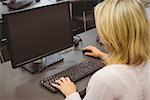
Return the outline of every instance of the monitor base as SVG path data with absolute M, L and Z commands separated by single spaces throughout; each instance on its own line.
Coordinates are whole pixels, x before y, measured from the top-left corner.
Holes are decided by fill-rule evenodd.
M 43 70 L 44 72 L 44 68 L 45 69 L 51 65 L 63 60 L 63 58 L 57 54 L 53 54 L 51 55 L 36 61 L 30 63 L 23 66 L 22 68 L 28 71 L 33 74 L 42 72 Z

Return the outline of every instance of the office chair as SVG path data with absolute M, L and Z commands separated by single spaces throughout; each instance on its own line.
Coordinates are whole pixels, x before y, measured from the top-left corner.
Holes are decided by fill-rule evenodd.
M 94 7 L 99 3 L 105 0 L 74 0 L 74 2 L 72 2 L 72 13 L 73 17 L 72 18 L 74 22 L 77 22 L 81 24 L 77 27 L 73 29 L 75 30 L 76 29 L 82 29 L 82 31 L 86 31 L 92 28 L 95 28 L 95 24 L 94 13 Z
M 8 43 L 7 39 L 6 28 L 5 29 L 3 21 L 0 21 L 0 62 L 2 63 L 8 61 L 10 58 L 8 51 L 7 44 L 8 46 L 7 42 Z
M 1 51 L 1 47 L 0 50 L 0 62 L 3 63 L 4 61 L 3 56 Z

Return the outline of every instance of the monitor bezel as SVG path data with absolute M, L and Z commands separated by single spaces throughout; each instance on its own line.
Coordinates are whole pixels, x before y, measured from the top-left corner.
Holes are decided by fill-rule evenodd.
M 65 2 L 60 2 L 52 4 L 39 7 L 30 9 L 27 9 L 19 11 L 12 12 L 3 14 L 2 16 L 4 19 L 5 24 L 7 32 L 6 31 L 8 38 L 8 48 L 9 53 L 11 62 L 12 64 L 12 68 L 17 68 L 32 62 L 45 57 L 58 52 L 73 46 L 73 33 L 71 24 L 72 22 L 71 18 L 70 9 L 69 2 L 67 1 Z M 70 30 L 71 36 L 70 34 L 72 41 L 72 43 L 63 48 L 61 48 L 51 52 L 38 56 L 35 57 L 31 59 L 24 61 L 20 63 L 14 63 L 16 62 L 14 58 L 14 50 L 12 49 L 12 45 L 10 41 L 9 43 L 10 40 L 11 41 L 11 35 L 7 33 L 10 33 L 9 30 L 8 26 L 7 19 L 6 17 L 11 14 L 16 14 L 22 12 L 20 13 L 25 12 L 31 10 L 39 9 L 43 9 L 41 8 L 52 6 L 58 5 L 60 4 L 64 4 L 68 5 L 68 12 L 69 12 L 68 16 L 70 21 L 69 22 Z

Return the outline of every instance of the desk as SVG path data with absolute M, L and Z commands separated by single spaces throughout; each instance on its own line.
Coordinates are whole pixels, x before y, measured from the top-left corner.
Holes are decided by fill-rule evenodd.
M 48 5 L 52 4 L 57 3 L 57 0 L 40 0 L 40 2 L 35 3 L 35 2 L 30 5 L 27 5 L 29 6 L 22 8 L 24 9 L 20 9 L 20 10 L 27 9 L 31 9 L 37 7 Z M 0 20 L 2 20 L 2 16 L 1 15 L 4 13 L 6 13 L 14 11 L 20 11 L 18 10 L 14 10 L 10 9 L 5 5 L 1 3 L 3 2 L 0 2 L 0 16 Z M 68 1 L 66 0 L 61 0 L 64 1 Z
M 80 43 L 79 47 L 75 48 L 71 51 L 65 54 L 61 54 L 64 59 L 65 60 L 61 62 L 49 67 L 46 70 L 39 74 L 34 74 L 34 75 L 20 68 L 14 69 L 12 69 L 10 61 L 4 63 L 0 65 L 0 100 L 64 100 L 64 96 L 60 93 L 59 92 L 57 93 L 56 94 L 49 91 L 40 85 L 39 81 L 44 78 L 48 76 L 63 70 L 72 64 L 73 64 L 76 62 L 80 62 L 83 60 L 92 60 L 96 61 L 100 64 L 102 64 L 98 59 L 91 57 L 84 56 L 81 51 L 82 48 L 88 45 L 93 45 L 99 47 L 100 47 L 100 49 L 104 50 L 104 48 L 100 46 L 100 44 L 96 42 L 97 33 L 95 28 L 91 30 L 78 35 L 84 40 L 82 41 L 84 42 Z M 75 83 L 77 86 L 78 91 L 82 91 L 86 88 L 90 75 L 86 77 Z M 55 69 L 52 69 L 52 67 L 55 67 Z
M 10 12 L 22 10 L 26 9 L 30 9 L 39 7 L 47 5 L 54 4 L 59 2 L 63 2 L 68 1 L 70 2 L 70 6 L 71 6 L 71 3 L 74 2 L 79 1 L 77 0 L 40 0 L 40 1 L 36 3 L 34 2 L 30 5 L 28 5 L 28 6 L 18 10 L 9 9 L 7 6 L 7 5 L 2 4 L 2 2 L 0 2 L 0 22 L 2 19 L 2 14 Z M 70 9 L 72 10 L 72 6 Z

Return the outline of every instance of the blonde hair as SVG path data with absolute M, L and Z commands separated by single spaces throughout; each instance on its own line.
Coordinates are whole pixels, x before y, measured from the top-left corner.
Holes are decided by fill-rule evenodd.
M 99 34 L 105 46 L 109 53 L 109 56 L 105 60 L 106 64 L 116 64 L 116 63 L 120 64 L 137 65 L 147 61 L 149 59 L 150 53 L 150 46 L 149 27 L 148 18 L 146 14 L 145 9 L 143 5 L 140 1 L 141 0 L 105 0 L 105 1 L 97 5 L 95 9 L 95 13 L 96 27 Z

